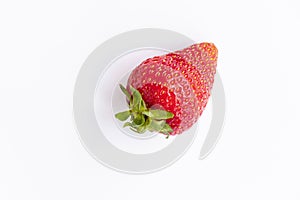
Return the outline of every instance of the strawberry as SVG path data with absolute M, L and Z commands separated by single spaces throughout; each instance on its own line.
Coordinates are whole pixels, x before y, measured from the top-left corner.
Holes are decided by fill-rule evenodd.
M 197 120 L 202 113 L 208 101 L 213 84 L 216 71 L 218 51 L 214 44 L 210 43 L 200 43 L 165 55 L 152 57 L 144 61 L 132 71 L 128 80 L 127 88 L 120 86 L 127 98 L 130 110 L 119 113 L 114 116 L 122 121 L 126 121 L 130 116 L 130 120 L 123 125 L 128 126 L 135 132 L 142 133 L 147 130 L 160 132 L 168 136 L 171 135 L 179 134 L 191 127 Z

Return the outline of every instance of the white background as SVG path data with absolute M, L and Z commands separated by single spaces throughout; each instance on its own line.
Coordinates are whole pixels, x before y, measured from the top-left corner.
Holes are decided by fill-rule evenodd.
M 140 1 L 98 1 L 94 0 L 78 1 L 57 0 L 49 1 L 6 1 L 0 0 L 0 7 L 0 200 L 28 199 L 33 200 L 74 199 L 141 199 L 145 200 L 162 199 L 199 199 L 212 200 L 229 199 L 233 200 L 274 199 L 300 200 L 300 105 L 299 85 L 300 11 L 299 1 L 295 0 L 274 1 L 268 0 L 242 1 L 234 0 L 220 1 L 170 1 L 154 0 L 146 2 Z M 72 115 L 72 94 L 76 76 L 82 64 L 91 51 L 104 41 L 117 34 L 131 29 L 150 27 L 170 29 L 182 33 L 198 42 L 207 41 L 214 42 L 220 50 L 218 69 L 223 80 L 227 99 L 227 116 L 222 138 L 211 155 L 202 161 L 197 160 L 202 140 L 200 136 L 185 156 L 169 168 L 153 174 L 143 175 L 130 175 L 118 173 L 100 165 L 83 148 L 74 130 Z

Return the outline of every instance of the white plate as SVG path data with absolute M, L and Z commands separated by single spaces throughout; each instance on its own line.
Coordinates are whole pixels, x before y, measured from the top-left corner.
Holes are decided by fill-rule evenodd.
M 92 52 L 83 65 L 76 82 L 74 93 L 74 117 L 77 129 L 82 143 L 89 153 L 99 162 L 115 170 L 128 173 L 146 173 L 153 172 L 166 167 L 173 163 L 183 155 L 193 142 L 197 132 L 197 123 L 182 135 L 171 137 L 167 139 L 161 134 L 149 134 L 142 135 L 134 134 L 121 127 L 121 123 L 114 118 L 114 114 L 122 110 L 126 110 L 126 103 L 118 86 L 119 83 L 126 85 L 127 78 L 131 70 L 147 58 L 184 48 L 195 42 L 183 35 L 172 31 L 159 29 L 140 29 L 120 34 L 105 42 Z M 220 130 L 213 134 L 214 138 L 210 137 L 206 149 L 208 153 L 219 137 Z M 209 118 L 213 116 L 213 106 L 208 106 L 207 112 L 212 114 L 205 115 Z M 218 101 L 220 107 L 224 101 Z M 207 121 L 209 127 L 210 119 L 201 121 Z M 220 81 L 217 74 L 216 82 Z

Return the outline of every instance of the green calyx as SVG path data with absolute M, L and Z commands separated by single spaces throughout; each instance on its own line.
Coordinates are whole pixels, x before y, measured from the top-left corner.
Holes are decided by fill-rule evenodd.
M 119 84 L 122 91 L 126 96 L 129 106 L 129 110 L 125 111 L 115 114 L 115 117 L 121 121 L 129 120 L 124 123 L 123 127 L 129 127 L 133 131 L 141 134 L 147 131 L 155 132 L 159 132 L 166 135 L 168 139 L 170 134 L 173 130 L 166 122 L 166 120 L 174 117 L 173 113 L 164 110 L 154 109 L 148 109 L 145 102 L 142 98 L 142 96 L 139 91 L 132 87 L 130 87 L 131 94 L 123 85 Z

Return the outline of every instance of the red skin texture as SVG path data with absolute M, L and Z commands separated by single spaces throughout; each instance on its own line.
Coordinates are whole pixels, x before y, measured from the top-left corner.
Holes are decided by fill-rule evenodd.
M 141 93 L 144 100 L 149 108 L 159 108 L 173 113 L 174 115 L 173 119 L 168 119 L 167 122 L 173 130 L 170 134 L 172 135 L 179 134 L 191 127 L 198 119 L 201 115 L 208 101 L 213 84 L 216 71 L 218 51 L 214 44 L 210 43 L 200 43 L 172 53 L 147 59 L 133 70 L 128 80 L 127 89 L 131 86 L 137 89 Z

